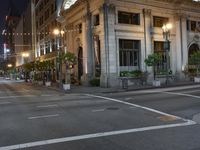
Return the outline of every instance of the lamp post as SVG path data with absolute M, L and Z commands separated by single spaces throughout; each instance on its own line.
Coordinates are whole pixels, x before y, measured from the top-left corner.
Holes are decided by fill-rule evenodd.
M 61 39 L 63 39 L 64 31 L 60 29 L 57 29 L 57 28 L 53 30 L 53 34 L 56 36 L 56 41 L 58 37 L 58 42 L 56 42 L 57 44 L 57 58 L 59 65 L 59 87 L 62 88 L 62 62 L 60 60 L 60 55 L 62 51 L 63 44 L 63 40 Z
M 24 62 L 27 63 L 28 62 L 27 58 L 28 60 L 29 54 L 30 53 L 22 53 L 22 57 L 24 58 Z
M 162 28 L 163 30 L 163 37 L 165 40 L 164 45 L 164 49 L 166 52 L 166 67 L 167 71 L 166 78 L 166 84 L 168 84 L 169 73 L 170 71 L 170 59 L 169 55 L 170 47 L 170 40 L 169 42 L 170 35 L 170 31 L 172 28 L 172 24 L 168 23 L 166 24 L 164 24 Z

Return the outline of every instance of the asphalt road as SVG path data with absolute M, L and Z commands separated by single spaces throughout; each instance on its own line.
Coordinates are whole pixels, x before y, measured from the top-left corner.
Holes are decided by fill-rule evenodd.
M 0 150 L 24 149 L 31 150 L 200 150 L 200 88 L 190 88 L 182 90 L 178 88 L 167 89 L 169 91 L 157 89 L 133 92 L 112 93 L 102 94 L 71 94 L 65 94 L 61 92 L 41 87 L 32 86 L 21 82 L 17 82 L 0 80 Z

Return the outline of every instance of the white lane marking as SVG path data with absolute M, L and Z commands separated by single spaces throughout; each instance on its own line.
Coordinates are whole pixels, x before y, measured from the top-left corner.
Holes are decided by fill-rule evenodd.
M 75 141 L 89 139 L 103 137 L 117 135 L 133 133 L 137 132 L 141 132 L 155 130 L 164 129 L 169 128 L 180 127 L 192 125 L 196 124 L 192 121 L 187 121 L 189 122 L 182 123 L 172 124 L 156 126 L 145 127 L 132 129 L 120 130 L 117 131 L 103 132 L 91 134 L 82 135 L 76 136 L 68 137 L 53 139 L 46 140 L 42 141 L 38 141 L 34 142 L 20 144 L 8 146 L 0 147 L 0 150 L 12 150 L 26 148 L 34 147 L 38 146 L 42 146 L 51 144 L 55 144 L 59 143 Z
M 36 119 L 48 118 L 53 117 L 58 117 L 60 115 L 58 114 L 52 114 L 54 115 L 50 115 L 38 116 L 28 117 L 29 120 Z
M 58 107 L 58 105 L 54 104 L 56 105 L 42 105 L 36 107 L 38 108 L 45 108 L 54 107 Z
M 95 109 L 97 110 L 92 110 L 92 112 L 102 112 L 106 110 L 104 109 Z
M 6 96 L 0 97 L 0 99 L 6 99 L 13 98 L 17 98 L 30 97 L 35 97 L 35 95 L 25 95 L 21 96 Z
M 200 99 L 200 96 L 196 96 L 194 95 L 181 93 L 169 92 L 161 92 L 163 93 L 171 95 L 175 95 L 182 96 L 191 97 L 195 98 Z
M 180 119 L 186 121 L 190 121 L 192 120 L 185 119 L 178 116 L 173 115 L 163 112 L 150 108 L 135 104 L 124 101 L 123 101 L 116 99 L 106 97 L 89 94 L 86 94 L 86 96 L 94 97 L 96 98 L 105 99 L 111 101 L 112 101 L 123 104 L 132 106 L 146 110 L 159 114 L 167 116 L 177 118 L 175 119 Z
M 0 105 L 10 104 L 12 102 L 0 102 Z
M 189 93 L 199 92 L 200 90 L 191 90 L 193 91 L 182 92 L 186 94 Z

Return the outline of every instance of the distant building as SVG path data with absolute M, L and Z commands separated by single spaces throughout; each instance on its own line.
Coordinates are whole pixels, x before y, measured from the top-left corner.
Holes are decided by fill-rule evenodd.
M 118 79 L 121 71 L 128 71 L 139 70 L 152 72 L 151 68 L 147 67 L 144 62 L 148 55 L 152 53 L 158 53 L 162 56 L 162 60 L 159 64 L 157 72 L 166 71 L 167 66 L 166 55 L 162 26 L 168 22 L 172 24 L 172 28 L 170 32 L 170 42 L 169 61 L 172 74 L 176 75 L 179 79 L 183 79 L 183 71 L 185 67 L 187 67 L 189 56 L 195 51 L 200 50 L 200 4 L 191 0 L 150 0 L 146 1 L 142 0 L 108 0 L 64 0 L 61 13 L 65 20 L 62 24 L 62 27 L 65 31 L 65 39 L 66 49 L 75 53 L 78 58 L 78 64 L 75 70 L 76 77 L 83 82 L 87 82 L 94 78 L 100 78 L 101 86 L 108 87 L 117 86 L 121 83 Z M 149 77 L 149 81 L 152 79 L 152 73 Z
M 8 13 L 5 19 L 6 23 L 5 22 L 4 39 L 4 58 L 7 64 L 8 64 L 8 63 L 13 65 L 14 66 L 15 66 L 15 62 L 16 60 L 15 55 L 17 54 L 15 54 L 14 37 L 15 30 L 19 20 L 20 16 L 20 15 L 17 9 L 14 5 L 12 1 L 13 0 L 9 0 L 9 7 L 10 5 Z
M 23 13 L 20 18 L 20 20 L 16 28 L 14 36 L 15 38 L 15 43 L 16 61 L 16 67 L 19 67 L 28 62 L 30 62 L 34 61 L 34 57 L 35 53 L 34 48 L 34 44 L 33 39 L 35 34 L 33 33 L 32 26 L 33 21 L 32 20 L 32 4 L 30 1 L 27 6 L 27 7 Z

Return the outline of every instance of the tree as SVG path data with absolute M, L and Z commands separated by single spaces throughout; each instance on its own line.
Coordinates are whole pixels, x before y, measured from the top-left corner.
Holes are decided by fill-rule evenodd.
M 35 66 L 34 68 L 34 63 L 32 62 L 28 62 L 24 64 L 25 74 L 25 80 L 27 83 L 27 78 L 29 73 L 34 70 Z
M 77 58 L 74 53 L 70 52 L 66 52 L 68 53 L 62 53 L 59 58 L 60 58 L 60 62 L 65 64 L 66 66 L 66 71 L 65 82 L 66 84 L 71 82 L 70 71 L 74 66 L 77 62 Z
M 148 58 L 145 59 L 145 62 L 147 66 L 152 66 L 153 67 L 153 71 L 154 81 L 155 79 L 156 70 L 155 69 L 158 64 L 161 60 L 161 56 L 159 54 L 155 53 L 148 55 Z

